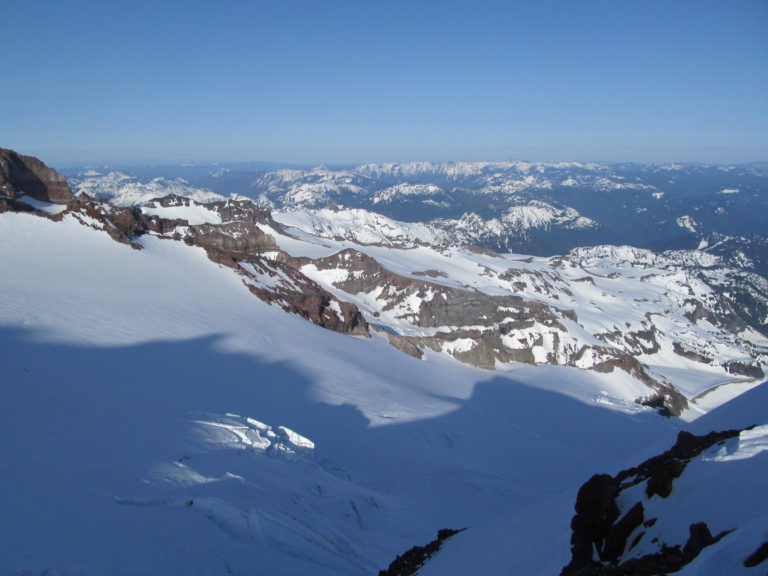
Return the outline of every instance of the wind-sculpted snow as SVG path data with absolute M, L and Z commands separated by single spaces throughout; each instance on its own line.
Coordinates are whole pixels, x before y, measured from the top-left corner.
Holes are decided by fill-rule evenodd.
M 0 525 L 0 562 L 7 573 L 142 573 L 160 566 L 172 573 L 203 574 L 249 573 L 342 575 L 375 574 L 403 550 L 432 538 L 441 525 L 471 526 L 500 509 L 534 505 L 579 481 L 582 476 L 670 433 L 668 421 L 647 412 L 626 414 L 518 383 L 509 376 L 488 380 L 488 374 L 441 361 L 414 362 L 382 342 L 346 338 L 294 319 L 237 290 L 236 281 L 223 291 L 227 271 L 213 269 L 198 277 L 191 293 L 176 293 L 138 308 L 129 296 L 143 286 L 123 277 L 124 288 L 84 301 L 81 290 L 104 288 L 86 275 L 78 276 L 81 304 L 68 315 L 59 305 L 76 296 L 64 285 L 57 296 L 30 293 L 26 309 L 15 308 L 29 329 L 0 328 L 5 408 L 0 424 L 4 468 L 0 498 L 5 520 Z M 138 252 L 109 240 L 110 244 L 134 258 L 147 258 L 153 247 Z M 101 322 L 101 313 L 113 318 L 121 311 L 122 330 Z M 34 315 L 45 302 L 57 310 L 43 319 Z M 74 334 L 98 336 L 91 343 L 71 344 Z M 182 251 L 169 272 L 177 275 L 184 270 Z M 4 295 L 18 305 L 20 300 L 3 280 Z M 545 379 L 562 382 L 569 374 L 552 372 Z M 12 319 L 3 308 L 3 323 Z
M 250 417 L 244 417 L 236 414 L 228 413 L 224 415 L 203 415 L 194 421 L 201 426 L 202 431 L 207 438 L 205 442 L 214 449 L 226 449 L 243 450 L 261 453 L 271 457 L 282 458 L 300 458 L 310 453 L 314 448 L 314 443 L 309 439 L 284 426 L 273 427 Z

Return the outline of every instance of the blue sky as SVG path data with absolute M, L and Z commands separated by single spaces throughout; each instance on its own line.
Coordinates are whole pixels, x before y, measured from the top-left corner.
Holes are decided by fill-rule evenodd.
M 0 91 L 0 146 L 39 156 L 50 164 L 126 160 L 258 160 L 306 163 L 349 163 L 371 161 L 498 159 L 738 162 L 768 159 L 768 0 L 633 1 L 547 0 L 516 2 L 273 0 L 161 1 L 0 0 L 0 28 L 3 87 Z

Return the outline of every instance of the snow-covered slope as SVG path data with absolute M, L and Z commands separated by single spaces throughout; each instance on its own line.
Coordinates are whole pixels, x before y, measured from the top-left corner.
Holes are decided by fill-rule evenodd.
M 427 349 L 437 350 L 478 366 L 500 369 L 512 362 L 565 365 L 611 372 L 616 364 L 640 380 L 635 384 L 624 383 L 619 397 L 630 401 L 655 394 L 642 383 L 646 376 L 680 391 L 690 402 L 692 418 L 760 381 L 768 356 L 768 340 L 738 316 L 727 297 L 729 284 L 740 274 L 724 265 L 719 258 L 700 252 L 672 252 L 661 255 L 628 247 L 601 247 L 577 250 L 567 256 L 550 259 L 496 254 L 458 247 L 439 249 L 429 246 L 410 246 L 407 250 L 386 245 L 362 245 L 326 238 L 327 257 L 315 250 L 305 253 L 315 259 L 302 265 L 302 272 L 341 298 L 356 303 L 370 324 L 384 328 L 395 345 L 404 345 L 417 355 Z M 282 234 L 275 235 L 278 243 L 287 250 L 301 250 Z M 282 220 L 310 229 L 306 222 L 295 217 Z M 634 361 L 639 360 L 646 368 L 643 377 Z
M 59 214 L 9 212 L 0 214 L 0 353 L 4 407 L 0 421 L 0 574 L 375 574 L 408 547 L 431 540 L 439 528 L 471 528 L 452 539 L 433 562 L 454 558 L 452 567 L 427 573 L 454 574 L 473 556 L 480 566 L 460 573 L 556 574 L 568 561 L 568 526 L 578 485 L 597 471 L 619 471 L 670 446 L 683 422 L 632 402 L 649 388 L 627 362 L 636 356 L 646 374 L 678 388 L 689 400 L 709 390 L 693 418 L 760 382 L 757 376 L 726 371 L 761 366 L 764 343 L 757 334 L 729 317 L 713 284 L 729 285 L 731 271 L 720 260 L 693 251 L 661 255 L 618 247 L 576 251 L 558 259 L 503 255 L 466 248 L 403 244 L 402 238 L 430 231 L 352 211 L 294 212 L 281 223 L 243 200 L 233 199 L 203 206 L 176 196 L 118 210 L 83 198 Z M 505 349 L 533 355 L 530 363 L 502 359 L 491 372 L 464 362 L 494 329 Z M 507 298 L 511 303 L 502 318 L 460 318 Z M 593 371 L 597 356 L 572 354 L 577 346 L 613 356 L 616 370 Z M 372 329 L 343 330 L 355 305 Z M 465 304 L 464 310 L 438 307 L 454 298 Z M 360 244 L 332 232 L 345 226 Z M 755 523 L 744 530 L 754 541 L 760 532 Z M 730 404 L 698 419 L 696 427 Z M 751 470 L 764 480 L 764 463 Z
M 360 209 L 323 208 L 316 210 L 294 210 L 274 212 L 275 219 L 282 224 L 322 238 L 351 240 L 360 244 L 386 244 L 407 247 L 422 243 L 441 245 L 447 244 L 450 240 L 447 235 L 427 224 L 400 222 L 372 212 Z
M 628 414 L 531 386 L 546 373 L 534 369 L 495 375 L 429 352 L 423 361 L 402 354 L 380 337 L 360 339 L 325 330 L 254 298 L 235 271 L 209 261 L 202 249 L 148 235 L 138 238 L 143 250 L 134 249 L 66 214 L 60 222 L 28 214 L 7 213 L 1 216 L 2 268 L 15 273 L 0 275 L 4 406 L 0 437 L 3 451 L 1 560 L 6 573 L 134 574 L 145 571 L 194 574 L 240 573 L 321 574 L 375 573 L 396 554 L 444 525 L 472 525 L 501 505 L 523 507 L 571 485 L 580 477 L 669 432 L 671 422 L 650 412 Z M 592 394 L 593 382 L 577 369 L 551 368 L 546 382 Z M 599 452 L 590 449 L 608 427 L 613 431 L 609 445 Z M 603 428 L 581 426 L 588 421 Z
M 585 230 L 599 227 L 595 222 L 580 215 L 572 209 L 561 209 L 541 201 L 532 201 L 525 205 L 511 207 L 499 218 L 485 219 L 473 213 L 466 213 L 457 219 L 438 219 L 425 222 L 410 222 L 398 221 L 364 209 L 339 208 L 299 209 L 282 210 L 275 213 L 276 219 L 282 223 L 325 238 L 352 240 L 361 244 L 389 244 L 397 246 L 409 246 L 426 243 L 438 246 L 448 246 L 462 244 L 481 244 L 505 245 L 509 237 L 528 238 L 532 233 L 557 227 L 567 230 Z
M 606 524 L 625 528 L 614 529 L 605 550 L 622 549 L 615 544 L 625 539 L 626 549 L 616 561 L 581 567 L 582 574 L 651 574 L 672 572 L 689 576 L 752 575 L 765 573 L 765 558 L 755 566 L 747 567 L 744 562 L 768 542 L 768 505 L 764 494 L 768 470 L 768 422 L 764 408 L 768 399 L 768 386 L 762 385 L 698 420 L 688 430 L 703 437 L 714 430 L 737 430 L 730 436 L 690 458 L 677 456 L 677 460 L 657 460 L 657 471 L 671 463 L 679 477 L 669 477 L 670 494 L 646 496 L 646 480 L 621 490 L 616 500 L 618 516 Z M 484 522 L 451 538 L 418 573 L 425 576 L 449 576 L 475 573 L 493 576 L 532 575 L 557 575 L 571 561 L 572 523 L 577 494 L 575 490 L 522 510 L 502 510 Z M 644 459 L 660 454 L 674 444 L 674 440 L 652 443 L 625 465 L 630 470 Z M 638 502 L 642 504 L 642 519 L 636 528 L 623 519 Z M 706 534 L 700 523 L 705 523 L 713 539 L 691 537 L 691 533 Z M 590 480 L 593 488 L 608 478 L 604 476 Z M 635 468 L 631 477 L 625 475 L 623 482 L 628 485 L 638 472 Z M 616 474 L 615 468 L 593 471 Z M 590 510 L 581 505 L 582 514 Z M 737 431 L 755 425 L 751 430 Z M 595 551 L 592 560 L 599 560 Z
M 768 281 L 750 270 L 763 268 L 722 240 L 697 250 L 678 250 L 659 253 L 628 247 L 600 246 L 578 249 L 565 256 L 551 258 L 483 256 L 476 250 L 457 250 L 457 246 L 489 232 L 503 237 L 503 225 L 492 226 L 475 216 L 467 217 L 451 232 L 431 224 L 399 222 L 361 209 L 337 209 L 279 211 L 274 218 L 297 233 L 323 237 L 330 250 L 311 250 L 305 255 L 315 257 L 350 248 L 371 257 L 412 285 L 405 293 L 402 286 L 393 293 L 377 296 L 373 293 L 382 286 L 376 278 L 367 280 L 367 288 L 357 281 L 346 287 L 340 286 L 349 275 L 366 272 L 338 269 L 362 264 L 322 262 L 323 273 L 313 264 L 303 270 L 330 290 L 341 287 L 343 299 L 354 300 L 374 325 L 383 323 L 400 335 L 433 335 L 439 326 L 415 316 L 426 304 L 423 299 L 434 292 L 434 284 L 467 289 L 494 296 L 516 295 L 576 314 L 578 324 L 604 345 L 616 347 L 656 368 L 663 379 L 674 382 L 689 372 L 695 384 L 684 393 L 705 409 L 722 401 L 717 386 L 742 377 L 760 378 L 766 361 L 768 302 Z M 591 367 L 605 358 L 603 354 L 574 357 L 589 343 L 569 329 L 559 329 L 556 339 L 533 345 L 544 332 L 555 333 L 540 326 L 532 330 L 523 348 L 540 351 L 535 361 L 575 362 L 580 367 Z M 488 322 L 474 318 L 443 323 L 458 327 L 488 326 Z M 485 354 L 468 360 L 492 368 L 500 355 Z M 479 221 L 467 235 L 460 231 L 474 219 Z M 710 380 L 719 365 L 723 379 Z M 416 331 L 403 326 L 403 319 L 418 326 Z M 467 342 L 457 351 L 468 352 Z M 359 289 L 368 295 L 360 300 Z M 283 238 L 282 243 L 287 246 L 293 242 Z

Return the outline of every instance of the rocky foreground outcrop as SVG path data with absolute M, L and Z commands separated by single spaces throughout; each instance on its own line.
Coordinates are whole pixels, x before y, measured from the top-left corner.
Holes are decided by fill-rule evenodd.
M 446 529 L 439 530 L 435 539 L 423 546 L 415 546 L 395 558 L 386 569 L 379 571 L 379 576 L 414 576 L 423 565 L 433 556 L 438 552 L 443 543 L 464 530 Z
M 690 523 L 687 542 L 672 543 L 652 539 L 654 552 L 637 555 L 630 552 L 648 537 L 647 532 L 660 520 L 649 515 L 643 502 L 653 498 L 667 499 L 673 492 L 676 479 L 682 475 L 690 461 L 712 446 L 739 436 L 741 430 L 726 430 L 698 436 L 681 430 L 674 446 L 662 454 L 649 459 L 638 466 L 622 471 L 615 476 L 598 474 L 589 479 L 579 490 L 575 506 L 575 514 L 571 523 L 571 562 L 561 571 L 561 576 L 637 576 L 651 574 L 665 574 L 677 571 L 690 562 L 706 547 L 716 543 L 731 531 L 725 530 L 713 535 L 707 523 L 695 520 Z M 644 498 L 630 495 L 630 488 L 643 485 Z
M 65 176 L 50 168 L 37 158 L 20 154 L 11 150 L 0 148 L 0 195 L 13 200 L 25 194 L 38 200 L 61 204 L 65 204 L 74 197 Z

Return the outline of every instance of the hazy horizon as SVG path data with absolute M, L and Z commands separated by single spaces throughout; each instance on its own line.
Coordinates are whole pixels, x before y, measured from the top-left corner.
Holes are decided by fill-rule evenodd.
M 53 163 L 255 161 L 312 165 L 395 161 L 498 160 L 743 163 L 768 159 L 768 19 L 768 4 L 762 0 L 653 2 L 571 1 L 442 3 L 392 1 L 385 4 L 336 1 L 320 3 L 308 0 L 260 1 L 220 5 L 138 0 L 129 4 L 75 0 L 65 3 L 7 0 L 0 26 L 0 44 L 11 57 L 3 63 L 9 88 L 0 93 L 0 105 L 6 112 L 0 144 Z
M 414 157 L 381 158 L 355 161 L 338 161 L 308 160 L 304 161 L 275 159 L 265 156 L 221 158 L 216 156 L 140 157 L 98 157 L 82 160 L 77 158 L 59 157 L 52 155 L 40 155 L 30 154 L 37 157 L 51 167 L 63 169 L 80 168 L 118 167 L 128 169 L 133 166 L 181 166 L 186 164 L 193 165 L 259 165 L 283 167 L 312 168 L 320 166 L 337 167 L 346 167 L 370 164 L 444 163 L 481 162 L 527 162 L 533 164 L 577 163 L 659 165 L 680 164 L 727 166 L 747 165 L 768 163 L 768 156 L 751 160 L 739 160 L 733 161 L 712 159 L 708 160 L 674 158 L 670 159 L 645 159 L 570 158 L 564 157 L 551 158 L 539 157 L 434 157 L 430 158 Z M 20 153 L 30 155 L 22 150 L 15 150 Z

